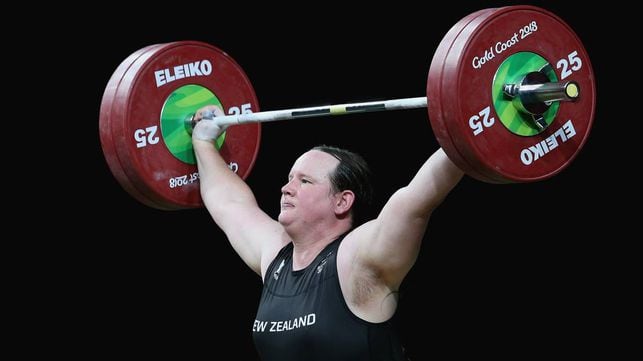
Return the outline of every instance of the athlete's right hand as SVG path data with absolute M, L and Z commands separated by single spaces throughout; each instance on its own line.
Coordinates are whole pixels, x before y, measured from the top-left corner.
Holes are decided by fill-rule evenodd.
M 224 116 L 225 114 L 219 105 L 209 105 L 198 109 L 192 119 L 193 130 L 192 133 L 192 139 L 202 140 L 212 142 L 214 142 L 218 137 L 228 126 L 221 126 L 213 120 L 218 116 Z

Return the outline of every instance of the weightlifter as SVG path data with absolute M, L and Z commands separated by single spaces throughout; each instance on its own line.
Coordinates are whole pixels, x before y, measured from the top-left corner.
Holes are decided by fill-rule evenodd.
M 452 163 L 441 148 L 431 155 L 408 184 L 393 194 L 374 220 L 361 219 L 363 210 L 371 204 L 372 192 L 369 167 L 362 157 L 350 151 L 328 146 L 318 146 L 301 155 L 293 164 L 286 183 L 281 189 L 280 213 L 276 221 L 262 211 L 248 185 L 230 169 L 213 143 L 223 130 L 211 116 L 225 115 L 218 106 L 207 106 L 196 111 L 192 138 L 200 179 L 200 192 L 205 205 L 216 223 L 225 233 L 232 246 L 242 259 L 263 280 L 263 291 L 252 330 L 256 348 L 262 360 L 296 361 L 305 360 L 335 361 L 404 360 L 404 352 L 392 322 L 398 305 L 398 289 L 415 262 L 431 214 L 463 176 L 463 172 Z

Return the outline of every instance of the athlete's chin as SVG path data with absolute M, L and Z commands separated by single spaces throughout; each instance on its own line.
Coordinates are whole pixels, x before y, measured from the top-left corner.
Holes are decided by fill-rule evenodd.
M 279 215 L 278 218 L 278 222 L 284 226 L 291 222 L 288 216 L 286 211 L 282 210 Z
M 277 219 L 280 224 L 285 227 L 287 227 L 291 225 L 297 221 L 297 219 L 296 215 L 293 211 L 292 209 L 281 209 L 281 211 Z

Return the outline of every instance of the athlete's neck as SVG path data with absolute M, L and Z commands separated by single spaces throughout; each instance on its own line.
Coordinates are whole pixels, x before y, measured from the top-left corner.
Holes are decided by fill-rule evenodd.
M 293 240 L 293 270 L 300 270 L 307 267 L 324 248 L 348 230 L 345 230 L 341 232 L 325 235 L 324 237 L 315 239 L 314 238 Z

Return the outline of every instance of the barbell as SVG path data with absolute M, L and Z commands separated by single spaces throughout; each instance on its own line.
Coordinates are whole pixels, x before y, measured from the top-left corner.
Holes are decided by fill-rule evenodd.
M 196 110 L 206 105 L 220 105 L 227 115 L 215 118 L 218 123 L 231 126 L 216 140 L 215 145 L 232 170 L 244 179 L 249 175 L 258 154 L 262 122 L 344 114 L 427 107 L 432 130 L 439 143 L 451 160 L 471 177 L 490 183 L 534 182 L 551 178 L 568 166 L 585 144 L 593 122 L 596 100 L 595 80 L 587 52 L 574 31 L 560 18 L 547 10 L 533 6 L 522 5 L 479 10 L 464 17 L 449 30 L 440 43 L 432 59 L 427 81 L 426 97 L 419 97 L 260 112 L 255 92 L 246 74 L 236 61 L 217 47 L 200 41 L 181 41 L 147 46 L 132 53 L 118 66 L 108 82 L 101 101 L 99 127 L 101 144 L 105 158 L 113 175 L 127 192 L 142 203 L 158 209 L 169 210 L 202 207 L 196 163 L 191 141 L 192 117 Z

